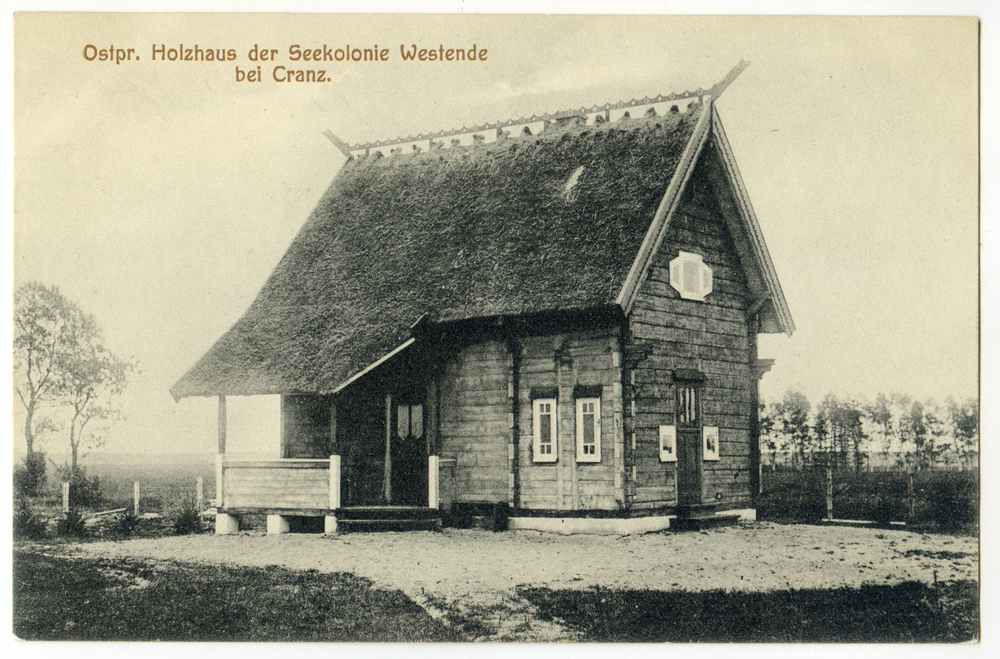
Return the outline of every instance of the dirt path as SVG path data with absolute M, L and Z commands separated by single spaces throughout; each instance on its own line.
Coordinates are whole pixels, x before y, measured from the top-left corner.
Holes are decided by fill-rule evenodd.
M 537 621 L 529 604 L 516 595 L 517 585 L 569 588 L 605 587 L 665 590 L 700 590 L 719 589 L 753 591 L 887 584 L 916 580 L 926 583 L 979 578 L 979 550 L 976 538 L 857 528 L 755 523 L 703 532 L 653 534 L 624 537 L 594 536 L 560 536 L 524 531 L 495 534 L 477 530 L 405 533 L 351 534 L 340 536 L 243 534 L 236 536 L 199 535 L 66 545 L 50 549 L 71 555 L 239 564 L 350 573 L 370 579 L 379 586 L 400 589 L 435 615 L 484 617 L 492 639 L 555 640 L 568 637 L 560 626 Z

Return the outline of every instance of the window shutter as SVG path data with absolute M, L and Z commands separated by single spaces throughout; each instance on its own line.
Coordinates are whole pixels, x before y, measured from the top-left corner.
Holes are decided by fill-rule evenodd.
M 672 425 L 661 425 L 659 428 L 659 456 L 661 462 L 677 462 L 676 437 L 676 427 Z
M 533 401 L 533 462 L 557 462 L 557 399 L 546 399 L 537 399 Z
M 703 461 L 716 461 L 720 460 L 719 449 L 719 427 L 703 427 Z
M 576 402 L 576 418 L 577 462 L 601 462 L 601 449 L 600 398 L 578 398 Z

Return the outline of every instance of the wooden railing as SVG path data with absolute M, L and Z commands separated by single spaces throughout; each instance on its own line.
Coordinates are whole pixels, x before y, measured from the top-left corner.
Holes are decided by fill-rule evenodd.
M 341 509 L 341 456 L 333 455 L 328 459 L 285 459 L 270 461 L 228 460 L 221 453 L 216 459 L 217 497 L 216 534 L 235 534 L 239 529 L 239 515 L 243 513 L 263 513 L 268 515 L 268 533 L 285 533 L 289 531 L 288 517 L 303 516 L 325 516 L 325 533 L 337 533 L 337 511 Z M 428 456 L 428 499 L 430 508 L 437 508 L 439 504 L 439 456 Z
M 239 509 L 320 511 L 332 508 L 330 468 L 331 459 L 284 459 L 272 461 L 223 460 L 223 508 L 228 510 Z

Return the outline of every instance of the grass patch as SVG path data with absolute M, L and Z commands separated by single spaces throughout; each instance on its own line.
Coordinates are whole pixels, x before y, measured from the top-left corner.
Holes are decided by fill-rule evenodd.
M 762 593 L 714 591 L 698 592 L 673 592 L 595 588 L 581 591 L 525 588 L 518 592 L 537 607 L 542 620 L 558 619 L 581 632 L 581 640 L 596 642 L 855 642 L 873 643 L 962 642 L 979 638 L 978 583 L 967 581 L 930 587 L 913 581 L 895 586 L 866 586 L 859 588 L 793 590 Z
M 973 554 L 965 552 L 939 551 L 933 551 L 917 549 L 908 550 L 903 553 L 903 557 L 910 557 L 914 556 L 938 560 L 956 560 L 973 556 Z
M 431 595 L 426 597 L 429 604 L 443 613 L 450 627 L 460 633 L 466 638 L 474 641 L 495 640 L 499 625 L 499 618 L 506 609 L 501 605 L 489 606 L 482 605 L 466 606 L 458 606 L 449 603 L 443 598 Z
M 344 573 L 295 572 L 283 569 L 175 564 L 153 564 L 137 560 L 74 559 L 47 556 L 24 550 L 14 550 L 14 634 L 25 640 L 212 641 L 380 641 L 397 642 L 466 640 L 459 633 L 432 619 L 423 609 L 399 591 L 376 589 L 369 581 Z

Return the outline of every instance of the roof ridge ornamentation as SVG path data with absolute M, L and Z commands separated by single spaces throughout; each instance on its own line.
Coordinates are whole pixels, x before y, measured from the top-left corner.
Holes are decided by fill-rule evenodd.
M 503 139 L 504 128 L 527 126 L 539 123 L 543 124 L 543 131 L 572 119 L 601 116 L 604 122 L 610 122 L 610 112 L 624 109 L 628 109 L 647 106 L 655 112 L 654 106 L 671 102 L 690 99 L 700 105 L 706 101 L 717 99 L 735 78 L 750 64 L 742 59 L 723 79 L 707 90 L 700 88 L 696 90 L 642 98 L 580 108 L 511 119 L 456 129 L 424 133 L 389 139 L 348 144 L 328 130 L 323 133 L 346 157 L 369 155 L 373 149 L 379 151 L 391 147 L 389 155 L 403 153 L 399 145 L 413 144 L 412 153 L 441 147 L 445 138 L 473 135 L 473 144 L 483 142 L 475 136 L 494 130 L 496 139 Z M 415 145 L 419 142 L 427 142 L 426 150 Z

